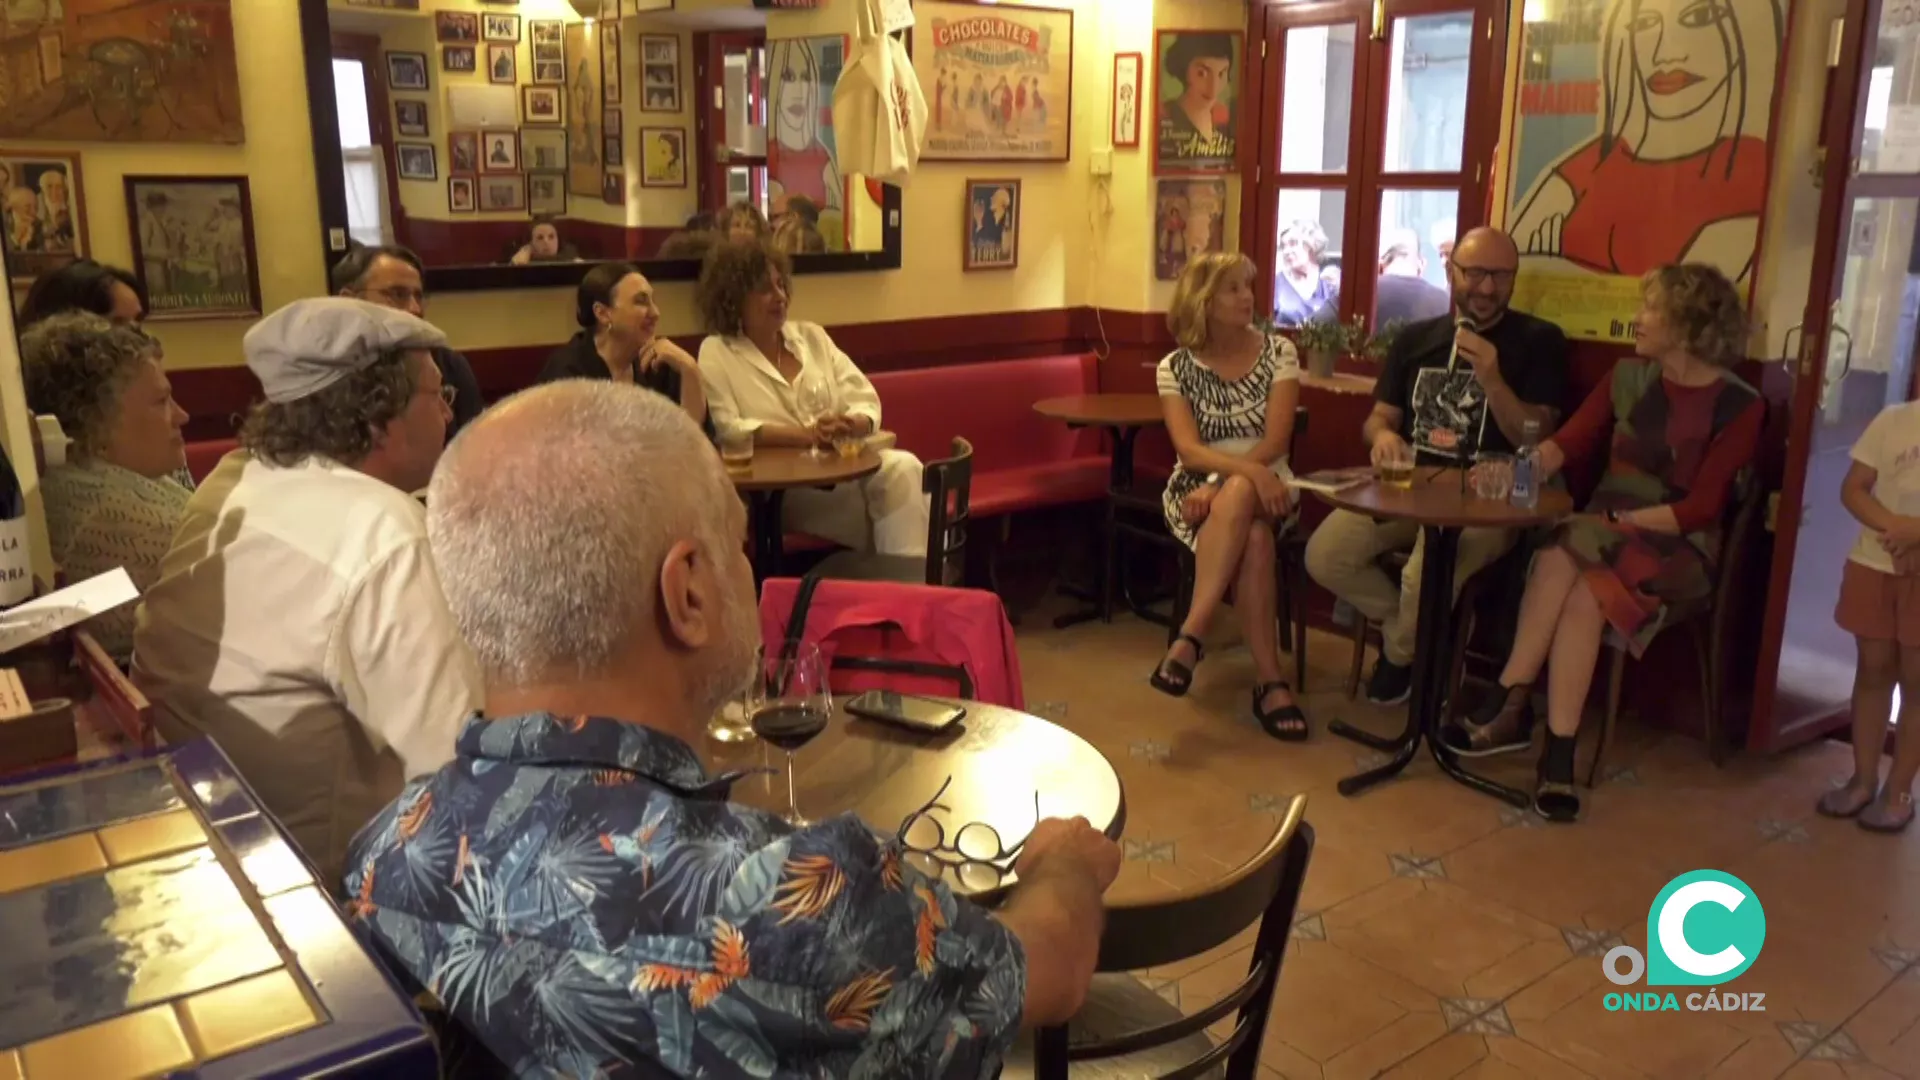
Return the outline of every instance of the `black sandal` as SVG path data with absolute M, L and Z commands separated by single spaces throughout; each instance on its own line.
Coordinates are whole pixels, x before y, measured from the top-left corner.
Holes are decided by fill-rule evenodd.
M 1194 675 L 1194 667 L 1165 656 L 1150 677 L 1150 684 L 1156 689 L 1173 697 L 1183 697 L 1189 691 Z M 1194 666 L 1204 657 L 1204 644 L 1197 638 L 1184 632 L 1177 635 L 1175 643 L 1184 642 L 1192 646 L 1195 653 Z
M 1310 729 L 1308 721 L 1296 702 L 1263 711 L 1262 703 L 1268 694 L 1276 690 L 1291 690 L 1290 684 L 1284 681 L 1274 681 L 1257 685 L 1252 691 L 1254 715 L 1266 733 L 1278 740 L 1289 742 L 1303 742 L 1309 737 Z
M 1573 781 L 1574 752 L 1576 744 L 1574 737 L 1563 737 L 1549 732 L 1540 764 L 1533 802 L 1534 811 L 1547 821 L 1557 823 L 1572 823 L 1578 820 L 1581 809 L 1581 800 Z

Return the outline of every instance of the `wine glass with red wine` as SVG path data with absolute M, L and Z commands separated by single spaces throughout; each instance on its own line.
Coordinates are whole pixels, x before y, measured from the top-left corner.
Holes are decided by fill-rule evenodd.
M 757 653 L 756 676 L 749 703 L 753 732 L 785 753 L 789 808 L 784 820 L 798 829 L 811 823 L 798 812 L 792 755 L 824 730 L 834 707 L 825 663 L 816 644 L 799 643 L 790 645 L 763 646 Z

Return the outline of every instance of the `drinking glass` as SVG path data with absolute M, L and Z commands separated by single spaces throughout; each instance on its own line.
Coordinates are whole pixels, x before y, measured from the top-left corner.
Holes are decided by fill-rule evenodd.
M 719 448 L 725 469 L 729 476 L 739 477 L 751 475 L 754 452 L 754 436 L 751 431 L 735 429 L 721 431 L 719 438 Z
M 1471 472 L 1471 480 L 1475 495 L 1484 500 L 1503 502 L 1507 500 L 1512 490 L 1514 475 L 1513 458 L 1509 455 L 1493 453 L 1480 454 Z
M 1403 460 L 1389 460 L 1379 464 L 1378 471 L 1380 481 L 1389 486 L 1405 490 L 1411 488 L 1415 469 L 1414 460 L 1410 457 Z
M 790 647 L 783 644 L 757 649 L 755 675 L 749 694 L 749 710 L 753 732 L 783 751 L 790 805 L 784 820 L 797 829 L 811 823 L 798 811 L 793 764 L 793 753 L 824 730 L 834 708 L 827 667 L 816 644 L 801 643 Z
M 718 742 L 732 744 L 746 742 L 755 737 L 750 721 L 750 715 L 747 702 L 741 699 L 736 699 L 725 704 L 711 717 L 707 726 L 707 735 Z
M 834 404 L 832 388 L 826 379 L 810 368 L 801 372 L 795 384 L 796 401 L 801 417 L 811 428 L 834 415 Z M 816 444 L 809 448 L 809 455 L 816 458 L 823 456 L 820 447 Z

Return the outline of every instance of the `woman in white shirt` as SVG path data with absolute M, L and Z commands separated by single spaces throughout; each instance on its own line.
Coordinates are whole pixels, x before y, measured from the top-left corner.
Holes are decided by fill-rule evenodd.
M 1286 742 L 1306 739 L 1309 726 L 1281 673 L 1277 636 L 1276 529 L 1293 511 L 1287 460 L 1299 391 L 1297 358 L 1291 342 L 1253 326 L 1253 264 L 1243 254 L 1205 254 L 1189 262 L 1178 282 L 1167 320 L 1179 347 L 1160 362 L 1156 376 L 1161 405 L 1179 462 L 1162 499 L 1168 529 L 1195 553 L 1195 582 L 1188 614 L 1150 683 L 1172 697 L 1186 694 L 1203 651 L 1201 637 L 1231 586 L 1258 679 L 1251 696 L 1254 715 L 1269 734 Z
M 817 323 L 787 321 L 792 275 L 790 258 L 761 239 L 717 244 L 705 259 L 695 298 L 709 333 L 698 357 L 712 420 L 720 434 L 747 430 L 759 447 L 827 447 L 835 437 L 871 435 L 880 429 L 881 405 L 872 384 Z M 785 493 L 783 525 L 858 550 L 919 557 L 926 553 L 929 511 L 922 487 L 922 464 L 913 454 L 891 449 L 881 452 L 881 468 L 867 479 L 826 490 L 794 489 Z M 818 414 L 803 405 L 801 389 L 809 383 L 828 407 Z

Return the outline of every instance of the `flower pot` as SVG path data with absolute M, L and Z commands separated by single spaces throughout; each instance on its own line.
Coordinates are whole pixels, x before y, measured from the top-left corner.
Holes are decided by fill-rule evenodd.
M 1306 353 L 1308 373 L 1312 376 L 1322 378 L 1331 377 L 1335 372 L 1338 354 L 1332 350 L 1310 349 Z

